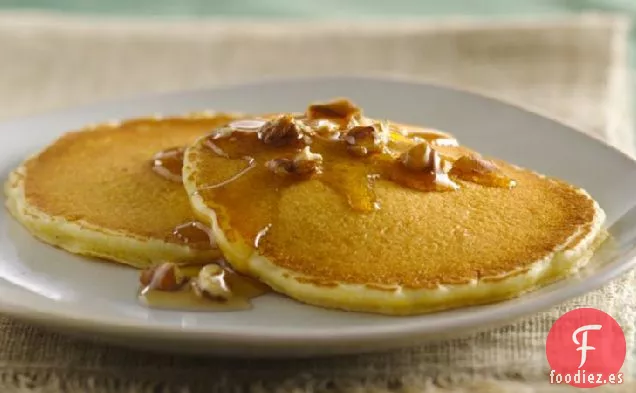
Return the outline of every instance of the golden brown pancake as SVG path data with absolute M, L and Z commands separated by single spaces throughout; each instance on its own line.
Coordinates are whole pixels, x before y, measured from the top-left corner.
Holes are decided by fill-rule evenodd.
M 261 280 L 277 290 L 306 303 L 339 309 L 397 314 L 411 314 L 496 301 L 514 296 L 564 276 L 586 263 L 602 236 L 603 211 L 586 192 L 568 184 L 498 160 L 487 161 L 466 147 L 437 143 L 434 137 L 425 141 L 409 138 L 374 121 L 360 116 L 352 125 L 351 118 L 340 119 L 338 111 L 322 118 L 339 124 L 327 132 L 316 123 L 322 115 L 309 112 L 304 119 L 284 118 L 263 125 L 256 133 L 227 127 L 208 137 L 201 138 L 185 152 L 184 183 L 199 219 L 210 224 L 221 249 L 234 268 Z M 361 151 L 351 140 L 364 132 L 352 127 L 373 125 L 375 142 L 388 135 L 387 150 Z M 416 145 L 426 148 L 423 162 L 404 158 L 417 153 Z M 375 145 L 360 145 L 373 150 Z
M 185 244 L 189 240 L 172 234 L 176 227 L 195 219 L 178 174 L 180 167 L 176 168 L 178 178 L 170 180 L 163 177 L 153 170 L 153 156 L 164 149 L 184 147 L 211 130 L 224 124 L 234 117 L 228 114 L 201 114 L 180 118 L 156 119 L 152 118 L 133 120 L 120 123 L 99 125 L 66 134 L 39 153 L 26 161 L 12 173 L 5 186 L 8 210 L 34 234 L 46 242 L 76 253 L 104 258 L 140 267 L 160 261 L 192 262 L 218 257 L 220 252 L 207 241 Z

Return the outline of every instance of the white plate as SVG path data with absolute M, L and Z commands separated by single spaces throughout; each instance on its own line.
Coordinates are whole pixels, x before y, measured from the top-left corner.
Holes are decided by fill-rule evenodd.
M 426 125 L 452 132 L 461 142 L 478 150 L 571 182 L 588 190 L 607 212 L 609 223 L 620 222 L 612 228 L 620 243 L 619 249 L 603 250 L 584 273 L 515 300 L 492 305 L 410 317 L 393 317 L 326 310 L 301 304 L 274 294 L 257 299 L 253 310 L 243 312 L 199 313 L 149 310 L 136 303 L 137 273 L 127 268 L 83 259 L 36 241 L 1 208 L 0 215 L 0 311 L 67 332 L 128 345 L 163 350 L 244 356 L 296 356 L 367 351 L 410 344 L 447 333 L 487 326 L 540 310 L 598 287 L 631 267 L 636 225 L 636 213 L 626 216 L 636 201 L 636 163 L 617 151 L 561 124 L 512 106 L 479 96 L 441 87 L 403 82 L 360 78 L 323 78 L 266 82 L 247 85 L 148 97 L 123 102 L 109 103 L 0 124 L 0 173 L 3 177 L 26 156 L 49 143 L 63 132 L 89 123 L 157 113 L 174 114 L 206 109 L 257 112 L 300 110 L 310 101 L 346 96 L 360 104 L 370 116 Z

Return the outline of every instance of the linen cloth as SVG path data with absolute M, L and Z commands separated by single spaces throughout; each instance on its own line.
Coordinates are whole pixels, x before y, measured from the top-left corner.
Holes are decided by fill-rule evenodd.
M 160 21 L 114 19 L 0 12 L 0 119 L 141 93 L 169 91 L 245 81 L 263 77 L 350 74 L 378 74 L 433 81 L 477 91 L 520 104 L 559 119 L 634 155 L 627 53 L 629 21 L 621 16 L 592 14 L 541 20 L 478 20 L 330 21 L 259 21 L 234 20 Z M 162 355 L 78 340 L 0 316 L 0 392 L 74 393 L 129 392 L 448 392 L 559 392 L 573 390 L 565 385 L 548 385 L 545 339 L 551 324 L 563 313 L 577 306 L 592 306 L 606 311 L 616 318 L 625 331 L 629 351 L 623 372 L 635 376 L 634 348 L 636 313 L 635 272 L 630 273 L 600 290 L 500 328 L 379 354 L 296 360 L 248 360 L 210 359 L 173 355 Z M 627 383 L 598 390 L 636 392 L 636 384 Z

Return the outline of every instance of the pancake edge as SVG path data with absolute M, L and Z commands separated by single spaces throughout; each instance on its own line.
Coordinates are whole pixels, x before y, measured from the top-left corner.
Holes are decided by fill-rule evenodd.
M 594 210 L 593 220 L 581 226 L 564 242 L 543 258 L 530 263 L 528 268 L 521 269 L 496 277 L 487 277 L 464 284 L 442 285 L 435 289 L 409 289 L 401 288 L 388 290 L 371 288 L 365 284 L 338 284 L 334 286 L 321 286 L 298 281 L 306 277 L 291 270 L 276 265 L 260 254 L 241 237 L 231 243 L 218 224 L 214 210 L 207 206 L 197 193 L 195 183 L 189 180 L 193 173 L 189 151 L 198 145 L 202 137 L 188 148 L 184 156 L 183 177 L 185 187 L 195 214 L 201 221 L 209 225 L 216 240 L 226 259 L 237 271 L 257 278 L 277 291 L 301 302 L 317 306 L 348 311 L 369 312 L 390 315 L 414 315 L 468 306 L 486 304 L 513 298 L 569 276 L 586 265 L 598 247 L 609 236 L 602 226 L 605 220 L 605 213 L 598 204 L 585 190 L 568 185 L 592 202 Z M 587 224 L 590 228 L 585 236 L 579 237 L 580 233 Z M 550 181 L 554 180 L 536 172 L 530 173 Z
M 120 231 L 105 229 L 82 220 L 71 222 L 61 217 L 51 215 L 29 204 L 26 199 L 24 182 L 27 175 L 26 163 L 36 159 L 50 144 L 28 157 L 10 173 L 4 184 L 5 206 L 11 215 L 19 222 L 34 236 L 45 243 L 65 250 L 71 253 L 108 260 L 142 269 L 167 260 L 177 263 L 204 263 L 222 256 L 220 249 L 206 250 L 196 250 L 186 246 L 170 243 L 154 238 L 133 235 Z M 118 127 L 127 122 L 151 119 L 162 120 L 161 116 L 142 117 L 120 121 L 105 122 L 86 126 L 73 132 L 87 132 L 104 127 Z M 237 112 L 224 112 L 202 111 L 174 117 L 186 119 L 207 118 L 221 115 L 242 116 Z

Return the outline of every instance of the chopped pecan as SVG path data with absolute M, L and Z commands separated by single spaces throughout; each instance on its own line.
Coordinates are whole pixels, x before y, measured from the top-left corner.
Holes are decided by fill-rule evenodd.
M 495 187 L 511 188 L 515 186 L 516 182 L 504 174 L 493 161 L 487 160 L 476 154 L 471 155 L 466 155 L 461 157 L 453 163 L 452 169 L 450 170 L 450 174 L 464 180 L 488 186 Z
M 303 120 L 304 124 L 310 127 L 314 130 L 314 135 L 315 135 L 322 139 L 333 140 L 335 141 L 340 139 L 341 131 L 341 127 L 338 123 L 331 120 L 325 119 L 317 119 L 313 120 Z
M 294 164 L 292 159 L 286 158 L 279 158 L 277 159 L 270 160 L 265 163 L 265 165 L 268 169 L 277 175 L 283 176 L 292 173 L 294 168 L 293 169 Z
M 220 266 L 216 264 L 208 264 L 201 269 L 197 277 L 191 284 L 194 292 L 201 297 L 207 297 L 216 300 L 227 300 L 232 297 L 232 292 L 225 280 L 225 270 Z
M 428 190 L 449 191 L 459 189 L 459 185 L 449 178 L 448 173 L 449 168 L 448 161 L 443 158 L 428 142 L 421 142 L 411 148 L 400 156 L 400 163 L 402 168 L 406 168 L 406 171 L 400 170 L 396 171 L 394 175 L 395 180 L 409 187 L 422 190 Z
M 386 144 L 386 141 L 379 129 L 381 125 L 369 125 L 365 126 L 356 126 L 348 131 L 345 137 L 345 141 L 347 144 L 347 150 L 351 153 L 358 156 L 366 156 L 370 154 L 381 152 Z
M 175 291 L 181 288 L 181 286 L 188 280 L 182 273 L 176 264 L 167 262 L 154 267 L 142 271 L 140 275 L 140 283 L 149 290 L 170 291 Z
M 297 143 L 303 140 L 304 135 L 304 131 L 299 123 L 290 115 L 283 115 L 267 122 L 258 130 L 258 138 L 266 144 L 277 146 L 283 146 L 292 143 Z
M 442 163 L 442 159 L 435 149 L 433 149 L 429 143 L 424 141 L 414 146 L 400 156 L 400 160 L 405 167 L 409 169 L 418 171 L 443 172 L 446 167 Z
M 268 161 L 265 165 L 269 170 L 278 175 L 285 176 L 289 175 L 304 176 L 309 176 L 315 173 L 320 173 L 322 169 L 322 155 L 311 152 L 310 147 L 306 146 L 302 151 L 292 158 L 281 158 Z
M 464 155 L 454 162 L 453 167 L 456 171 L 466 173 L 470 172 L 477 173 L 486 173 L 493 172 L 498 170 L 497 166 L 491 161 L 484 159 L 477 155 Z
M 306 114 L 309 119 L 324 119 L 339 120 L 346 124 L 350 119 L 361 116 L 361 110 L 355 105 L 347 99 L 338 99 L 329 102 L 317 104 L 313 104 L 308 107 Z

